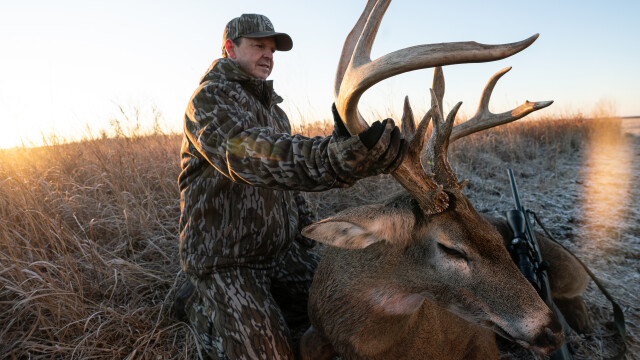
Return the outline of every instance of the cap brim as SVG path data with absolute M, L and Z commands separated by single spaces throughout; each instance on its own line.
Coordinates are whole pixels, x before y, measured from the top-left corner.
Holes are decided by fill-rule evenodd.
M 292 49 L 293 45 L 292 39 L 288 34 L 284 33 L 272 32 L 267 31 L 263 32 L 259 32 L 248 34 L 242 35 L 243 37 L 252 38 L 259 38 L 274 37 L 276 44 L 276 49 L 279 51 L 288 51 Z

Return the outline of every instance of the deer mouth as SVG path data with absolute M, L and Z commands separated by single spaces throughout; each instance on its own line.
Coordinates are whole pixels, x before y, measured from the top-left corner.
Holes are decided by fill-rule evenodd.
M 505 339 L 511 342 L 514 342 L 518 344 L 527 349 L 529 349 L 533 346 L 524 340 L 516 338 L 507 331 L 498 325 L 489 321 L 485 321 L 484 326 L 490 329 L 495 333 Z
M 497 334 L 509 341 L 514 342 L 526 349 L 535 351 L 536 352 L 544 354 L 548 354 L 559 348 L 564 341 L 564 337 L 562 331 L 557 332 L 553 332 L 550 328 L 546 327 L 543 332 L 538 335 L 534 340 L 525 340 L 520 338 L 516 338 L 508 333 L 508 332 L 501 327 L 486 320 L 485 325 Z
M 509 341 L 518 343 L 522 345 L 523 345 L 523 341 L 526 344 L 523 340 L 519 340 L 510 335 L 508 332 L 501 327 L 489 321 L 484 321 L 484 325 L 485 327 L 490 329 L 498 335 Z

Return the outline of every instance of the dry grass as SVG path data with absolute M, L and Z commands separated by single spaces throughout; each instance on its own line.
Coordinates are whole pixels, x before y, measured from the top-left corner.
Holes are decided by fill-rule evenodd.
M 55 144 L 41 148 L 0 150 L 0 358 L 197 358 L 197 347 L 187 326 L 172 320 L 170 310 L 175 285 L 179 279 L 177 219 L 179 214 L 177 183 L 180 135 L 157 135 L 87 139 L 81 143 Z M 612 120 L 593 121 L 575 117 L 566 120 L 544 119 L 513 124 L 465 139 L 452 146 L 451 158 L 460 176 L 472 179 L 467 193 L 478 209 L 489 212 L 504 211 L 510 204 L 504 167 L 508 165 L 515 167 L 525 203 L 556 223 L 554 209 L 564 216 L 581 217 L 563 207 L 553 205 L 559 190 L 581 179 L 581 163 L 589 149 L 589 139 L 604 133 L 617 138 L 616 128 L 620 123 Z M 579 252 L 582 243 L 575 238 L 602 229 L 591 230 L 586 222 L 564 219 L 558 233 L 571 247 L 597 264 L 596 272 L 605 276 L 607 282 L 614 285 L 624 282 L 625 290 L 613 291 L 622 301 L 629 320 L 631 351 L 638 352 L 637 333 L 640 320 L 629 296 L 639 293 L 638 283 L 626 283 L 630 276 L 598 258 L 599 245 L 587 247 L 595 253 Z M 319 216 L 326 216 L 348 206 L 374 202 L 399 188 L 387 176 L 362 181 L 352 188 L 307 195 Z M 577 340 L 583 358 L 599 359 L 610 353 L 616 342 L 607 322 L 610 318 L 607 305 L 592 288 L 587 301 L 598 324 L 594 336 Z M 310 135 L 328 134 L 332 124 L 306 124 L 297 131 Z M 621 261 L 627 258 L 613 250 L 612 257 Z M 574 186 L 574 195 L 580 199 L 580 186 Z M 638 266 L 636 259 L 632 264 L 637 274 Z M 629 355 L 627 359 L 638 359 L 638 355 Z M 637 256 L 638 250 L 633 250 L 630 256 Z
M 176 179 L 179 167 L 177 156 L 179 136 L 155 135 L 137 138 L 95 139 L 77 143 L 33 149 L 18 149 L 1 152 L 0 159 L 0 323 L 0 356 L 30 357 L 87 358 L 190 357 L 196 349 L 186 327 L 169 319 L 170 294 L 179 269 L 177 254 L 177 221 L 179 205 Z

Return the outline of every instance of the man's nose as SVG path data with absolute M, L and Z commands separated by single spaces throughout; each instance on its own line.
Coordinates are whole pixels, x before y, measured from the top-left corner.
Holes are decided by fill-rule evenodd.
M 273 57 L 273 52 L 269 50 L 268 50 L 263 53 L 263 57 L 267 58 L 268 59 L 272 59 Z

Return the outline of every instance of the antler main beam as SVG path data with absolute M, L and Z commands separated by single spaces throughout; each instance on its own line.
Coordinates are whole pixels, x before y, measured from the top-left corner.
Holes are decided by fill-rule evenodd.
M 455 64 L 465 63 L 494 61 L 508 57 L 521 51 L 533 43 L 537 39 L 538 34 L 519 42 L 497 45 L 489 45 L 472 42 L 460 42 L 420 45 L 399 50 L 383 56 L 373 61 L 370 58 L 371 49 L 383 16 L 391 0 L 369 0 L 362 14 L 351 32 L 347 37 L 339 63 L 335 81 L 335 100 L 338 111 L 346 123 L 347 127 L 352 134 L 357 134 L 369 127 L 358 113 L 357 105 L 361 96 L 368 88 L 381 81 L 399 74 L 419 69 Z

